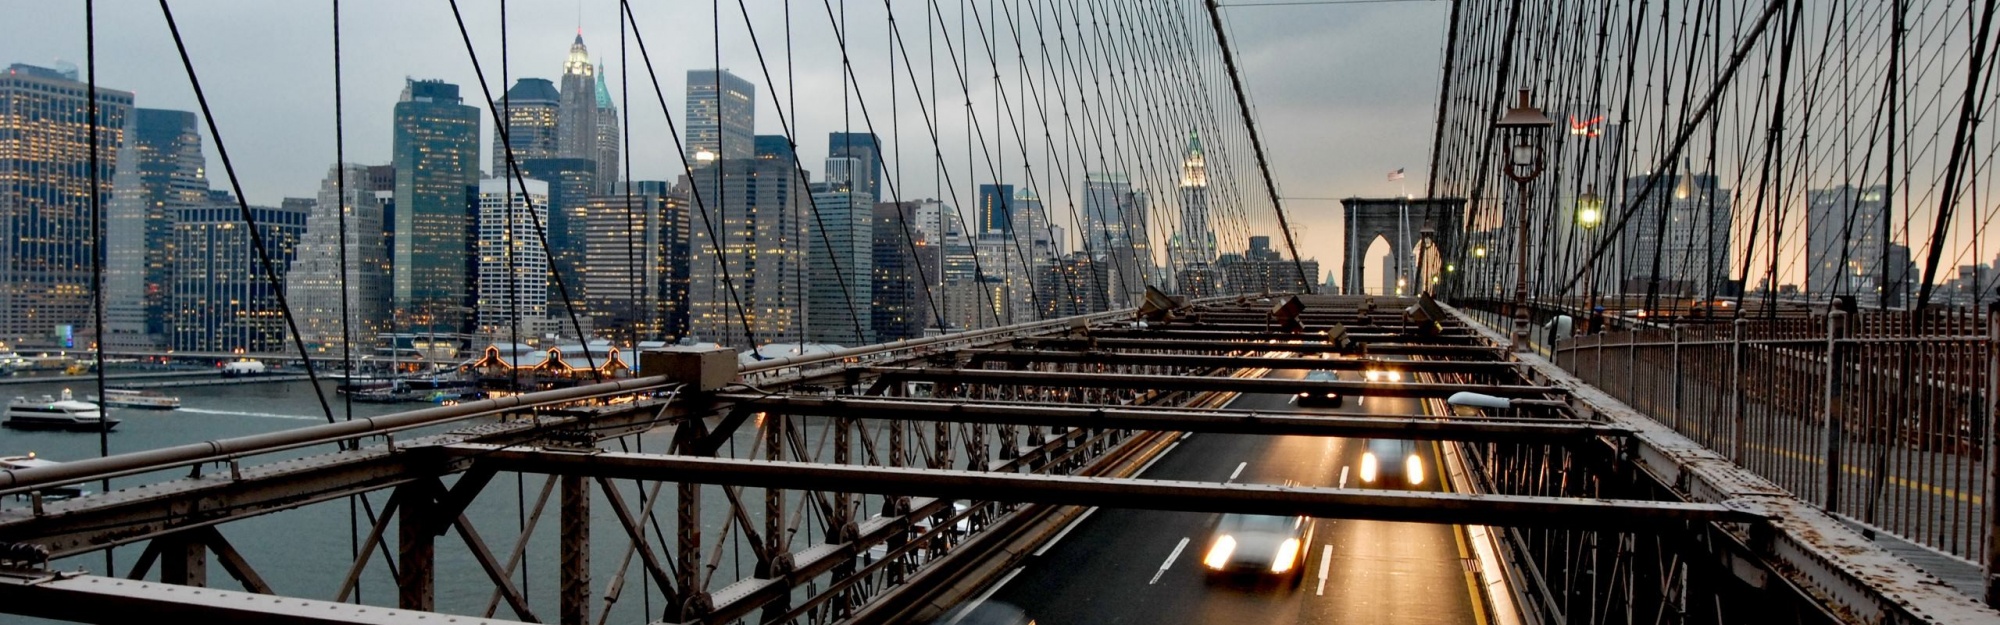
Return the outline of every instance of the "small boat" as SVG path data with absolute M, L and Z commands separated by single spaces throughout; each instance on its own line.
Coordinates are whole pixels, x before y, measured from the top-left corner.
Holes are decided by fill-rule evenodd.
M 33 451 L 24 456 L 0 456 L 0 470 L 12 471 L 54 466 L 60 462 L 39 458 Z M 86 495 L 90 492 L 74 486 L 45 488 L 41 492 L 45 500 L 63 500 Z M 17 497 L 27 499 L 28 493 L 22 493 Z
M 163 410 L 171 410 L 181 408 L 181 399 L 175 396 L 166 395 L 156 391 L 132 389 L 118 389 L 106 388 L 105 398 L 101 403 L 108 406 Z M 98 401 L 97 396 L 90 396 L 90 401 Z
M 112 430 L 120 421 L 116 419 L 105 419 L 99 406 L 94 403 L 74 400 L 69 390 L 65 388 L 59 400 L 45 395 L 34 401 L 24 397 L 16 397 L 9 403 L 5 420 L 0 425 L 20 429 L 50 429 L 80 431 Z

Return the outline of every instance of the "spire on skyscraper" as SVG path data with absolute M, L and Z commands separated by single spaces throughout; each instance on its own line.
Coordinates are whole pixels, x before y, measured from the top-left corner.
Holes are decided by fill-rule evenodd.
M 595 96 L 596 106 L 601 109 L 614 108 L 614 103 L 608 90 L 606 73 L 602 71 L 598 71 L 595 75 Z M 604 67 L 600 59 L 596 67 L 601 70 Z
M 594 73 L 594 67 L 591 62 L 579 28 L 578 33 L 570 49 L 568 58 L 565 64 L 565 74 L 589 76 Z

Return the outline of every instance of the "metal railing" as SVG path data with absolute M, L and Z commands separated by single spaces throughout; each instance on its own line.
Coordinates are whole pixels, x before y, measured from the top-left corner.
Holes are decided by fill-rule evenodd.
M 1915 329 L 1907 313 L 1832 313 L 1818 318 L 1763 320 L 1612 332 L 1556 340 L 1553 361 L 1585 381 L 1797 495 L 1852 521 L 1976 565 L 1986 564 L 1993 525 L 1991 424 L 1995 316 L 1937 315 Z

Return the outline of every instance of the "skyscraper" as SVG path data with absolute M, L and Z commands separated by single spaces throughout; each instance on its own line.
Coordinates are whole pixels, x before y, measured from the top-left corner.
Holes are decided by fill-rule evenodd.
M 854 188 L 869 197 L 871 202 L 882 202 L 882 181 L 883 161 L 879 139 L 872 133 L 834 132 L 829 135 L 829 158 L 854 158 L 860 162 L 851 182 Z
M 286 329 L 277 295 L 309 217 L 311 201 L 289 201 L 279 208 L 251 206 L 250 211 L 276 276 L 267 277 L 242 216 L 238 201 L 228 192 L 214 191 L 203 205 L 177 209 L 174 221 L 175 255 L 172 273 L 170 349 L 185 351 L 227 352 L 240 349 L 250 352 L 277 352 L 287 349 Z
M 1013 234 L 1014 224 L 1012 207 L 1014 188 L 1012 184 L 981 184 L 978 188 L 978 226 L 976 234 Z
M 1673 178 L 1662 177 L 1645 201 L 1634 207 L 1629 227 L 1619 236 L 1624 293 L 1654 293 L 1672 296 L 1730 296 L 1741 291 L 1730 275 L 1732 208 L 1730 190 L 1719 186 L 1719 179 L 1711 174 L 1696 175 L 1685 162 Z M 1626 193 L 1634 199 L 1645 185 L 1646 177 L 1640 176 L 1627 180 Z M 1534 289 L 1535 274 L 1530 274 L 1530 289 Z
M 600 194 L 611 194 L 623 192 L 616 183 L 621 179 L 620 158 L 622 141 L 619 112 L 613 101 L 607 86 L 605 67 L 600 63 L 597 68 L 595 93 L 596 111 L 596 131 L 594 160 L 596 164 L 596 192 Z
M 555 85 L 548 80 L 537 78 L 521 78 L 506 93 L 500 117 L 507 122 L 505 137 L 498 133 L 494 136 L 491 171 L 494 177 L 511 176 L 508 168 L 506 146 L 511 142 L 516 165 L 529 160 L 555 158 L 558 154 L 558 113 L 560 97 Z
M 369 185 L 370 166 L 349 164 L 331 166 L 311 210 L 286 279 L 286 294 L 306 349 L 323 353 L 367 353 L 378 334 L 390 331 L 384 306 L 389 275 L 381 269 L 389 260 L 383 232 L 383 207 L 374 199 L 378 191 Z M 345 341 L 351 336 L 355 342 L 350 348 Z
M 0 73 L 0 156 L 0 211 L 0 217 L 10 228 L 8 245 L 0 246 L 0 341 L 51 344 L 65 325 L 70 331 L 91 326 L 93 307 L 90 288 L 95 241 L 90 238 L 93 203 L 109 208 L 117 159 L 132 105 L 131 93 L 100 88 L 96 97 L 97 185 L 91 188 L 91 123 L 87 85 L 76 80 L 75 71 L 64 72 L 16 63 Z
M 478 196 L 478 271 L 476 307 L 479 333 L 496 337 L 512 337 L 517 334 L 524 339 L 555 331 L 560 327 L 549 315 L 549 261 L 534 223 L 547 223 L 549 183 L 531 179 L 525 181 L 525 188 L 514 178 L 491 178 L 480 181 Z
M 877 203 L 873 210 L 874 222 L 872 233 L 871 327 L 878 343 L 921 337 L 932 313 L 924 276 L 935 275 L 938 247 L 925 239 L 915 224 L 918 202 Z
M 588 199 L 595 194 L 597 165 L 589 159 L 575 158 L 556 158 L 527 161 L 521 166 L 525 178 L 547 182 L 546 212 L 544 223 L 550 260 L 558 277 L 562 280 L 575 304 L 582 306 L 581 284 L 588 266 L 584 260 L 588 227 L 586 212 Z M 552 316 L 562 320 L 568 318 L 559 289 L 551 283 Z
M 691 161 L 742 159 L 752 158 L 756 154 L 753 147 L 755 104 L 755 88 L 753 84 L 725 70 L 690 70 L 687 74 L 686 157 Z
M 874 343 L 872 315 L 869 311 L 873 257 L 873 204 L 863 191 L 844 182 L 828 182 L 814 185 L 812 196 L 814 214 L 807 219 L 808 238 L 803 242 L 808 260 L 808 341 L 856 346 Z M 828 159 L 851 165 L 859 160 L 851 158 Z
M 1875 303 L 1876 287 L 1886 281 L 1881 269 L 1887 253 L 1883 229 L 1887 206 L 1885 188 L 1879 185 L 1865 188 L 1843 187 L 1807 190 L 1807 273 L 1805 287 L 1807 293 L 1819 296 L 1846 295 L 1865 295 L 1864 301 Z
M 176 209 L 205 203 L 208 190 L 201 140 L 193 112 L 138 108 L 130 118 L 113 183 L 114 196 L 105 211 L 106 273 L 103 288 L 106 301 L 106 346 L 119 349 L 148 350 L 164 347 L 173 254 L 173 216 Z
M 638 340 L 675 340 L 687 334 L 689 211 L 686 195 L 662 181 L 633 181 L 633 193 L 590 197 L 584 211 L 588 218 L 586 261 L 591 270 L 582 277 L 587 310 L 598 335 L 616 340 L 636 336 Z
M 589 56 L 579 31 L 569 51 L 561 81 L 557 128 L 558 132 L 557 157 L 592 160 L 593 164 L 598 157 L 597 142 L 600 131 L 597 118 L 598 105 L 596 69 Z
M 1132 188 L 1128 178 L 1124 173 L 1087 172 L 1084 184 L 1084 223 L 1087 251 L 1109 265 L 1110 291 L 1106 298 L 1112 308 L 1132 306 L 1143 293 L 1146 285 L 1154 282 L 1154 264 L 1147 235 L 1147 213 L 1149 209 L 1145 194 Z
M 1207 297 L 1215 294 L 1218 280 L 1212 266 L 1216 251 L 1214 234 L 1211 230 L 1207 191 L 1208 184 L 1204 153 L 1198 135 L 1191 133 L 1183 165 L 1180 184 L 1181 214 L 1174 242 L 1169 251 L 1169 263 L 1175 266 L 1176 286 L 1180 293 L 1193 297 Z
M 805 301 L 806 209 L 808 186 L 792 160 L 763 156 L 709 161 L 693 170 L 691 180 L 695 207 L 690 220 L 690 324 L 694 337 L 740 348 L 750 348 L 745 326 L 757 343 L 798 342 Z
M 395 106 L 392 157 L 396 177 L 392 259 L 392 314 L 402 316 L 402 327 L 419 332 L 461 332 L 468 328 L 472 273 L 475 218 L 472 202 L 479 179 L 480 109 L 462 104 L 457 85 L 435 80 L 409 80 L 399 103 Z

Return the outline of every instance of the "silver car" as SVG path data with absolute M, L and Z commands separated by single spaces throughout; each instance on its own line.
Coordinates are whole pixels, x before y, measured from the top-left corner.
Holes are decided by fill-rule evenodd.
M 1421 486 L 1426 479 L 1424 462 L 1417 452 L 1416 441 L 1389 439 L 1369 439 L 1359 467 L 1359 476 L 1364 484 L 1377 487 L 1396 486 L 1411 488 Z
M 1211 582 L 1247 578 L 1259 580 L 1273 578 L 1284 580 L 1295 586 L 1302 580 L 1312 538 L 1314 524 L 1311 518 L 1239 514 L 1224 514 L 1219 520 L 1202 561 Z

